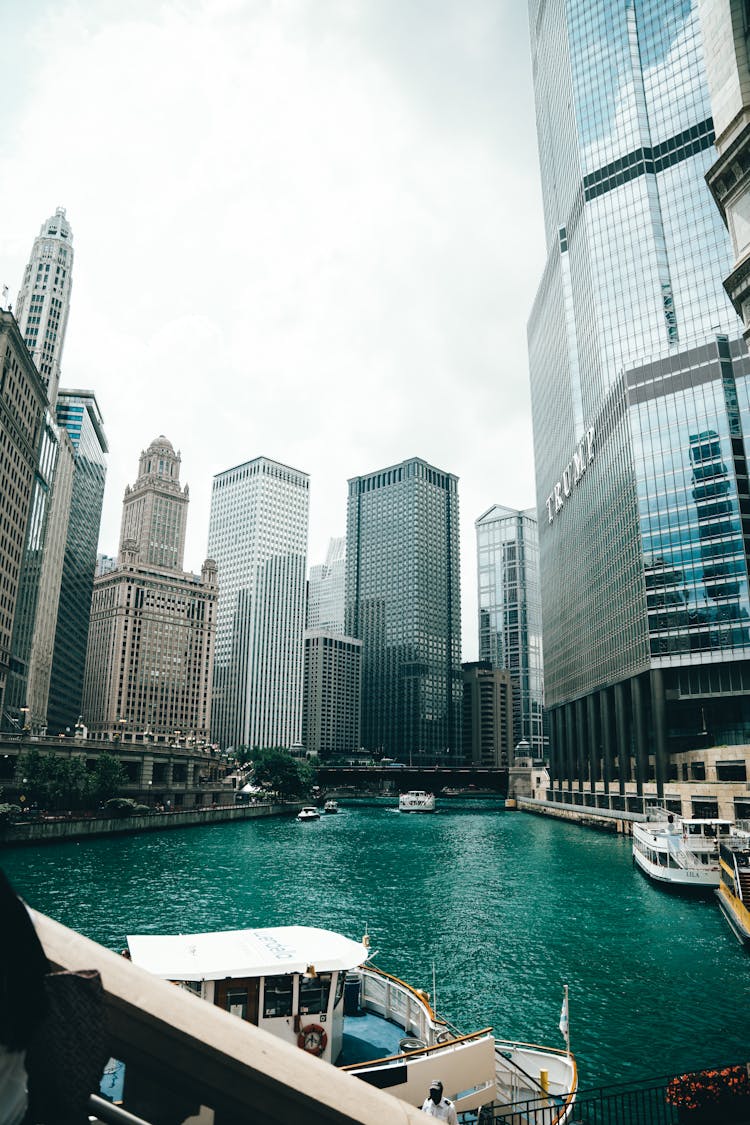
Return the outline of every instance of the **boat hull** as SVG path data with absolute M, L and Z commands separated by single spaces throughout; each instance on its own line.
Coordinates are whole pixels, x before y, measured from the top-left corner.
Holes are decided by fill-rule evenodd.
M 718 904 L 735 936 L 745 948 L 750 949 L 750 912 L 740 900 L 723 884 L 716 892 Z

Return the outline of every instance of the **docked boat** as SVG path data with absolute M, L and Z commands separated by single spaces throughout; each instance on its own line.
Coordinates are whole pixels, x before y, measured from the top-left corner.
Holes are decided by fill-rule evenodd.
M 491 1027 L 465 1035 L 438 1016 L 431 1006 L 429 995 L 372 966 L 368 936 L 357 942 L 331 931 L 303 926 L 293 926 L 174 936 L 139 935 L 127 938 L 132 963 L 169 981 L 300 1048 L 415 1106 L 421 1103 L 432 1080 L 437 1077 L 459 1113 L 526 1102 L 536 1110 L 523 1109 L 526 1125 L 562 1125 L 571 1115 L 577 1084 L 576 1060 L 566 1051 L 494 1039 Z
M 734 835 L 720 844 L 720 882 L 716 894 L 719 905 L 733 931 L 742 944 L 750 949 L 750 822 L 738 822 Z
M 399 795 L 399 811 L 404 812 L 434 812 L 435 808 L 435 795 L 422 790 L 412 790 Z
M 324 814 L 334 814 L 339 812 L 339 806 L 337 800 L 333 799 L 326 799 L 324 806 Z
M 320 812 L 316 806 L 305 806 L 299 812 L 296 819 L 299 821 L 311 821 L 320 819 Z
M 707 892 L 718 887 L 720 879 L 719 852 L 720 843 L 729 839 L 732 831 L 732 821 L 715 818 L 683 818 L 660 805 L 647 807 L 645 821 L 633 823 L 632 852 L 634 861 L 647 876 L 658 883 L 678 889 Z

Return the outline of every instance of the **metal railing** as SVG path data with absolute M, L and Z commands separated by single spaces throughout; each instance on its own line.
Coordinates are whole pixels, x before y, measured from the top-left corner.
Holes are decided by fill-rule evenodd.
M 663 1076 L 648 1079 L 578 1090 L 571 1112 L 565 1119 L 568 1125 L 676 1125 L 680 1120 L 680 1109 L 666 1100 L 667 1088 L 674 1076 Z M 554 1125 L 561 1120 L 560 1113 L 564 1099 L 535 1097 L 504 1106 L 480 1111 L 479 1115 L 464 1114 L 462 1118 L 463 1125 Z M 730 1121 L 738 1125 L 750 1125 L 750 1108 L 742 1097 L 737 1102 L 738 1113 L 728 1112 L 727 1106 L 732 1102 L 717 1104 L 715 1125 L 725 1125 Z M 694 1072 L 697 1079 L 705 1072 Z

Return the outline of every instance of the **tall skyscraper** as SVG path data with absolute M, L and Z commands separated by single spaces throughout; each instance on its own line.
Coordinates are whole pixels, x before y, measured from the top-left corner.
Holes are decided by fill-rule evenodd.
M 37 431 L 37 449 L 30 518 L 27 525 L 13 628 L 11 658 L 6 690 L 6 709 L 12 726 L 22 714 L 26 725 L 36 734 L 46 731 L 48 700 L 60 591 L 73 481 L 74 450 L 66 431 L 57 426 L 45 404 L 44 418 Z
M 305 665 L 302 724 L 302 744 L 307 752 L 316 755 L 322 760 L 356 753 L 360 747 L 361 640 L 322 630 L 305 632 Z
M 307 613 L 307 629 L 312 630 L 321 630 L 343 634 L 344 630 L 345 601 L 346 553 L 346 537 L 330 539 L 325 563 L 310 567 L 308 586 Z
M 25 712 L 6 713 L 6 684 L 10 666 L 12 635 L 33 490 L 35 485 L 37 459 L 42 423 L 47 402 L 44 387 L 24 345 L 17 323 L 10 313 L 0 310 L 0 523 L 4 529 L 0 537 L 0 713 L 5 725 L 17 728 L 24 725 Z
M 750 179 L 746 173 L 750 156 L 750 7 L 742 0 L 700 0 L 699 4 L 718 157 L 706 176 L 731 238 L 734 260 L 730 273 L 725 279 L 725 287 L 738 314 L 744 322 L 745 336 L 750 330 L 750 270 L 747 265 L 750 254 Z
M 137 482 L 125 491 L 118 567 L 94 579 L 83 694 L 82 719 L 93 737 L 110 737 L 122 732 L 163 739 L 186 737 L 198 743 L 209 739 L 211 695 L 218 588 L 215 561 L 206 559 L 199 576 L 182 570 L 188 491 L 179 482 L 180 456 L 162 434 L 141 454 Z
M 16 303 L 16 315 L 22 334 L 46 389 L 50 405 L 54 408 L 59 384 L 61 360 L 69 312 L 74 251 L 72 246 L 73 236 L 64 208 L 58 207 L 55 213 L 41 225 L 39 236 L 35 239 Z
M 264 457 L 260 457 L 214 476 L 209 527 L 209 552 L 219 567 L 219 595 L 212 731 L 214 739 L 224 748 L 289 748 L 300 741 L 303 680 L 303 637 L 305 618 L 305 587 L 309 497 L 309 475 Z
M 346 634 L 362 639 L 362 739 L 364 748 L 413 764 L 456 763 L 461 757 L 461 704 L 458 479 L 416 457 L 373 473 L 348 480 Z
M 476 520 L 478 572 L 479 644 L 479 661 L 489 661 L 493 668 L 508 670 L 513 686 L 513 741 L 515 746 L 525 738 L 534 758 L 543 758 L 547 752 L 544 716 L 544 688 L 542 654 L 542 629 L 538 555 L 538 529 L 535 509 L 517 510 L 495 505 Z
M 463 692 L 462 715 L 463 758 L 465 764 L 496 768 L 507 768 L 514 763 L 514 712 L 513 706 L 514 688 L 510 674 L 507 670 L 494 667 L 489 660 L 462 663 Z
M 39 428 L 36 466 L 31 513 L 20 573 L 6 698 L 9 723 L 22 713 L 26 724 L 37 732 L 46 730 L 48 701 L 65 546 L 67 540 L 73 479 L 74 449 L 66 431 L 58 426 L 54 415 L 69 308 L 73 260 L 72 233 L 62 207 L 44 224 L 34 243 L 17 301 L 18 324 L 47 393 L 47 408 L 43 425 Z
M 714 133 L 696 3 L 689 0 L 530 0 L 530 21 L 548 257 L 528 327 L 539 527 L 546 703 L 551 716 L 551 774 L 556 785 L 640 794 L 651 777 L 659 794 L 685 753 L 711 745 L 750 743 L 750 610 L 747 551 L 750 540 L 750 506 L 746 446 L 750 416 L 749 363 L 737 319 L 721 283 L 731 266 L 730 244 L 704 180 L 712 161 Z
M 58 425 L 66 430 L 75 451 L 71 500 L 62 572 L 47 713 L 48 731 L 53 734 L 73 729 L 81 711 L 83 683 L 92 594 L 106 473 L 106 454 L 108 449 L 97 401 L 93 393 L 85 390 L 59 390 L 56 411 Z

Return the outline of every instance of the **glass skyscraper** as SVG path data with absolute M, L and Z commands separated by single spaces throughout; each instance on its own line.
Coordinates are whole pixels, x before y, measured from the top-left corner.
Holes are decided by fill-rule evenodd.
M 750 610 L 747 555 L 750 530 L 746 440 L 750 427 L 747 356 L 739 323 L 721 283 L 732 264 L 729 239 L 703 179 L 714 158 L 714 135 L 696 2 L 683 0 L 530 0 L 530 24 L 547 250 L 547 260 L 531 316 L 529 334 L 545 662 L 545 699 L 551 718 L 552 777 L 559 783 L 624 788 L 654 779 L 659 793 L 683 751 L 750 741 Z
M 219 588 L 212 721 L 213 739 L 224 748 L 290 748 L 300 742 L 301 730 L 309 489 L 309 475 L 262 456 L 214 476 L 209 527 L 209 553 L 218 565 Z
M 362 639 L 362 739 L 364 748 L 414 765 L 458 761 L 461 753 L 461 702 L 458 478 L 415 458 L 349 481 L 346 551 L 346 634 Z
M 310 567 L 307 600 L 307 629 L 312 630 L 325 630 L 330 632 L 344 634 L 345 573 L 346 569 L 346 537 L 330 539 L 325 563 Z
M 513 690 L 513 747 L 526 740 L 533 758 L 544 758 L 547 752 L 545 735 L 541 608 L 539 588 L 537 518 L 535 509 L 517 510 L 495 505 L 476 520 L 478 572 L 479 658 L 490 663 L 493 668 L 507 670 L 510 674 Z
M 83 684 L 92 595 L 106 473 L 106 455 L 108 448 L 96 399 L 92 392 L 83 390 L 59 390 L 56 411 L 58 425 L 65 428 L 75 451 L 72 491 L 62 574 L 50 683 L 47 718 L 48 731 L 54 734 L 73 729 L 81 711 Z

